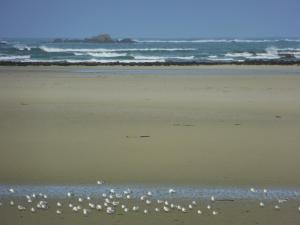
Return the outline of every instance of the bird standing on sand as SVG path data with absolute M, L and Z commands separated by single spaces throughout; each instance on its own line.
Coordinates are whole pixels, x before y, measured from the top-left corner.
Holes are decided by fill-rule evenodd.
M 36 209 L 35 211 L 35 208 L 31 207 L 30 210 L 32 213 L 35 213 Z
M 84 208 L 83 211 L 83 213 L 86 217 L 88 213 L 88 210 Z
M 107 207 L 106 212 L 106 213 L 110 214 L 114 213 L 114 209 L 111 207 Z
M 98 211 L 102 210 L 102 206 L 98 204 L 97 203 L 96 208 Z
M 74 212 L 78 212 L 79 210 L 79 208 L 75 206 L 73 207 L 72 208 L 73 213 Z
M 103 184 L 104 182 L 100 180 L 98 180 L 97 183 L 99 185 Z
M 163 202 L 163 200 L 158 199 L 157 202 L 158 204 L 162 204 Z
M 214 202 L 215 201 L 215 197 L 213 196 L 211 196 L 211 201 Z
M 170 193 L 168 194 L 173 194 L 177 192 L 175 190 L 171 188 L 171 190 L 170 188 L 168 192 Z
M 134 211 L 138 211 L 139 209 L 139 207 L 137 206 L 133 206 L 132 210 Z
M 169 212 L 170 210 L 168 207 L 164 206 L 163 209 L 165 212 Z
M 17 207 L 19 211 L 23 211 L 27 209 L 24 207 L 25 206 L 19 205 L 17 206 Z
M 184 213 L 188 213 L 187 212 L 186 208 L 182 207 L 181 211 Z

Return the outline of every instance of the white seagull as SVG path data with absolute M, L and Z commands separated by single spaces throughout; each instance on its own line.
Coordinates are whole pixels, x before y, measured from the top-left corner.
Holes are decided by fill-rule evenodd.
M 171 188 L 171 190 L 170 188 L 168 192 L 170 193 L 168 194 L 173 194 L 177 192 L 175 190 Z

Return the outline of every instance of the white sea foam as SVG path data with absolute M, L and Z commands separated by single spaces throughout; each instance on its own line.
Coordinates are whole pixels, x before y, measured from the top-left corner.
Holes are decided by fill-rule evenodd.
M 6 56 L 8 55 L 2 56 L 4 55 L 0 56 L 0 61 L 18 61 L 23 60 L 30 59 L 30 55 L 23 55 L 25 56 L 18 55 L 14 55 Z
M 248 52 L 243 52 L 239 53 L 226 53 L 225 56 L 228 57 L 249 57 L 253 56 L 253 54 Z
M 144 43 L 198 43 L 215 42 L 227 42 L 227 40 L 223 39 L 212 39 L 210 40 L 136 40 L 137 42 Z
M 84 60 L 80 59 L 69 59 L 63 60 L 53 59 L 25 59 L 20 61 L 25 62 L 37 62 L 56 63 L 62 63 L 66 62 L 69 63 L 75 63 L 73 64 L 80 63 L 120 63 L 136 63 L 155 62 L 165 62 L 165 60 L 150 60 L 152 59 L 144 60 L 134 60 L 136 59 L 128 60 L 109 59 L 103 59 L 91 58 L 93 59 L 88 59 Z M 6 60 L 9 61 L 13 61 L 11 60 Z M 1 62 L 1 58 L 0 60 Z
M 92 62 L 95 63 L 118 63 L 116 62 L 125 63 L 137 63 L 154 62 L 165 62 L 165 60 L 161 59 L 139 59 L 125 60 L 107 59 L 99 59 L 91 58 L 93 59 L 83 60 L 66 60 L 67 62 L 72 63 Z
M 28 46 L 23 44 L 15 44 L 13 47 L 21 51 L 27 50 L 29 51 L 32 49 Z
M 86 53 L 89 55 L 95 57 L 102 57 L 100 58 L 104 57 L 102 58 L 108 57 L 106 58 L 120 57 L 128 55 L 125 53 L 119 53 L 107 52 L 103 52 L 101 53 Z
M 293 42 L 300 42 L 300 39 L 284 39 L 284 41 Z
M 96 48 L 91 48 L 87 49 L 81 48 L 59 48 L 43 46 L 40 46 L 40 50 L 41 49 L 46 52 L 83 52 L 87 53 L 92 52 L 125 52 L 144 51 L 190 51 L 197 50 L 194 48 L 137 48 L 119 49 L 114 49 Z
M 127 53 L 123 53 L 107 52 L 92 52 L 82 53 L 74 52 L 74 55 L 79 56 L 87 55 L 89 56 L 101 58 L 111 58 L 118 57 L 127 56 Z
M 196 57 L 192 56 L 181 56 L 183 57 L 177 56 L 149 56 L 137 55 L 133 57 L 137 60 L 169 60 L 167 59 L 172 60 L 172 59 L 174 60 L 178 59 L 179 60 L 192 60 Z
M 208 59 L 211 61 L 234 61 L 234 59 L 232 58 L 228 58 L 214 57 L 209 57 Z
M 220 43 L 229 43 L 233 42 L 244 43 L 251 43 L 270 42 L 275 42 L 282 41 L 279 39 L 199 39 L 197 40 L 135 40 L 136 42 L 145 43 Z
M 226 52 L 225 57 L 239 58 L 256 59 L 279 59 L 280 57 L 278 53 L 279 53 L 280 49 L 279 49 L 275 47 L 267 47 L 265 51 L 267 52 L 263 53 L 251 53 L 247 52 L 233 53 L 227 53 Z
M 257 53 L 254 55 L 246 57 L 246 58 L 251 59 L 278 59 L 281 57 L 278 54 L 278 48 L 274 47 L 269 47 L 264 50 L 267 52 L 263 53 Z
M 278 51 L 293 51 L 297 52 L 300 51 L 300 48 L 278 48 Z

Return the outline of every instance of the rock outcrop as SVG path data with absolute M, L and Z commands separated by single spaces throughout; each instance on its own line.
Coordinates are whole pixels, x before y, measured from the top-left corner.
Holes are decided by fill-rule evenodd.
M 114 39 L 108 34 L 101 34 L 96 36 L 83 39 L 67 39 L 57 38 L 52 41 L 55 43 L 71 42 L 74 43 L 78 42 L 89 43 L 135 43 L 135 41 L 129 38 L 119 39 L 121 40 Z
M 98 43 L 115 43 L 116 41 L 112 39 L 110 35 L 108 34 L 101 34 L 93 37 L 87 38 L 84 39 L 85 42 Z

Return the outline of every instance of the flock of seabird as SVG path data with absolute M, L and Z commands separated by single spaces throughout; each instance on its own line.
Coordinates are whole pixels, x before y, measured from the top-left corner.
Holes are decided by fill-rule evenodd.
M 68 201 L 57 201 L 54 207 L 56 214 L 61 215 L 64 211 L 69 210 L 73 211 L 75 213 L 82 213 L 85 217 L 94 210 L 103 212 L 109 214 L 121 213 L 124 214 L 131 212 L 147 214 L 152 213 L 168 213 L 174 211 L 182 213 L 195 213 L 199 215 L 204 214 L 196 200 L 187 201 L 183 204 L 179 204 L 171 201 L 173 198 L 160 199 L 154 198 L 151 191 L 147 191 L 142 195 L 138 197 L 133 195 L 132 191 L 129 189 L 117 193 L 114 189 L 110 189 L 97 198 L 89 196 L 77 196 L 71 192 L 67 192 L 65 197 Z M 30 211 L 31 213 L 35 213 L 40 210 L 46 210 L 50 208 L 47 195 L 43 193 L 33 193 L 30 195 L 24 195 L 26 202 L 22 204 L 17 203 L 13 200 L 9 200 L 8 203 L 11 207 L 16 207 L 20 211 Z M 211 196 L 206 207 L 205 213 L 215 216 L 219 214 L 219 211 L 215 208 L 215 203 L 217 200 L 215 196 Z M 268 193 L 268 189 L 258 190 L 251 187 L 250 192 L 255 193 L 262 193 L 265 197 Z M 280 205 L 288 200 L 279 198 L 274 206 L 274 210 L 280 210 Z M 175 194 L 177 190 L 170 188 L 166 194 L 168 196 Z M 260 201 L 258 207 L 264 208 L 266 204 L 262 201 Z M 13 188 L 9 188 L 8 190 L 12 195 L 16 192 Z M 104 181 L 97 181 L 97 185 L 102 185 Z M 4 203 L 0 201 L 0 207 L 4 205 Z M 297 210 L 300 212 L 300 205 Z

